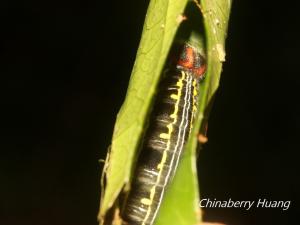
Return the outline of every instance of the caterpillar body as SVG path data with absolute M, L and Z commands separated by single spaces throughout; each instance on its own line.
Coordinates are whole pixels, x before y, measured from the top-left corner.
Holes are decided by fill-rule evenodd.
M 205 58 L 198 52 L 196 48 L 186 42 L 182 44 L 177 44 L 172 48 L 168 63 L 164 71 L 163 77 L 160 83 L 158 93 L 149 122 L 149 126 L 146 132 L 132 181 L 131 189 L 122 211 L 122 216 L 123 224 L 132 225 L 152 225 L 155 219 L 164 195 L 166 187 L 170 182 L 175 172 L 184 147 L 188 139 L 192 126 L 195 113 L 197 109 L 198 87 L 200 82 L 204 77 L 206 66 Z

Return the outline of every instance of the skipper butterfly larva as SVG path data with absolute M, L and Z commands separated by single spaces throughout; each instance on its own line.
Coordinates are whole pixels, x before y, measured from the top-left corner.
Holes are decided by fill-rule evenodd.
M 195 47 L 187 43 L 174 45 L 168 58 L 166 66 L 164 70 L 162 80 L 159 86 L 158 93 L 149 122 L 149 126 L 145 134 L 137 164 L 132 181 L 131 189 L 122 211 L 123 224 L 134 225 L 152 225 L 161 204 L 166 187 L 172 178 L 176 170 L 181 155 L 190 133 L 192 126 L 195 113 L 197 109 L 198 87 L 200 82 L 204 77 L 206 69 L 206 63 L 204 58 Z

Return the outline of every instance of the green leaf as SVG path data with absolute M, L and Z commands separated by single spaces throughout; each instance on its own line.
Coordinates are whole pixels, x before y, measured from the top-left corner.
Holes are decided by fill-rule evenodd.
M 99 217 L 103 217 L 107 211 L 113 204 L 124 185 L 128 183 L 133 162 L 146 119 L 149 113 L 149 108 L 156 89 L 160 74 L 162 70 L 168 52 L 177 29 L 179 25 L 178 18 L 182 13 L 188 0 L 174 1 L 176 0 L 152 0 L 147 11 L 142 37 L 138 51 L 125 101 L 118 115 L 114 130 L 110 159 L 108 163 L 106 172 L 107 182 L 104 195 L 102 199 Z
M 156 92 L 157 85 L 170 47 L 180 24 L 183 13 L 188 1 L 184 0 L 151 0 L 148 10 L 141 40 L 125 101 L 117 117 L 114 131 L 110 156 L 106 166 L 106 185 L 101 202 L 99 218 L 103 218 L 109 209 L 113 205 L 124 186 L 128 183 L 139 142 L 150 111 L 151 103 Z M 203 13 L 203 21 L 205 29 L 203 33 L 203 27 L 199 27 L 200 32 L 193 32 L 188 41 L 194 43 L 206 50 L 207 60 L 207 71 L 205 80 L 200 86 L 199 108 L 194 127 L 176 174 L 171 184 L 167 190 L 160 211 L 154 225 L 166 225 L 170 224 L 183 225 L 191 225 L 198 224 L 201 220 L 198 204 L 199 200 L 198 179 L 196 165 L 196 159 L 197 135 L 204 118 L 207 107 L 218 86 L 223 61 L 225 56 L 224 45 L 231 2 L 230 0 L 201 0 L 201 9 L 195 12 L 199 14 Z
M 225 60 L 225 41 L 227 34 L 227 30 L 231 5 L 231 0 L 201 0 L 202 10 L 204 13 L 204 20 L 205 30 L 207 42 L 207 54 L 208 64 L 207 73 L 206 84 L 203 91 L 206 97 L 201 103 L 200 111 L 205 108 L 215 92 L 219 85 L 220 76 L 222 68 L 222 64 Z

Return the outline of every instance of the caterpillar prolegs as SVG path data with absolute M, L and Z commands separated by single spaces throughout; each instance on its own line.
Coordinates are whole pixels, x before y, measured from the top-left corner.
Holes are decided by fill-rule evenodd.
M 149 126 L 145 134 L 133 179 L 130 192 L 123 208 L 122 214 L 123 224 L 132 225 L 152 225 L 155 219 L 164 195 L 165 190 L 172 178 L 175 172 L 184 147 L 188 139 L 192 126 L 195 113 L 197 109 L 198 87 L 200 82 L 204 77 L 206 67 L 206 63 L 204 58 L 195 47 L 187 43 L 176 43 L 172 49 L 165 68 L 162 80 L 160 83 L 158 93 L 149 122 Z

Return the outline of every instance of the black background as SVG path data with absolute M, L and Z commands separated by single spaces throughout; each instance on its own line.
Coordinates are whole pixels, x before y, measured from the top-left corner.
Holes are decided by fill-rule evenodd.
M 0 68 L 1 74 L 1 124 L 2 132 L 0 168 L 0 225 L 97 225 L 96 218 L 99 206 L 99 183 L 101 167 L 97 160 L 104 157 L 111 138 L 115 118 L 124 98 L 141 33 L 148 0 L 112 1 L 64 1 L 47 1 L 1 2 Z M 271 200 L 292 200 L 290 210 L 272 209 L 254 209 L 247 211 L 240 209 L 206 209 L 205 216 L 206 220 L 223 222 L 232 225 L 275 224 L 286 225 L 299 224 L 295 221 L 299 206 L 299 123 L 299 39 L 299 13 L 296 6 L 291 3 L 277 4 L 273 1 L 246 1 L 234 1 L 227 40 L 227 56 L 219 90 L 210 117 L 208 135 L 209 141 L 200 154 L 199 167 L 202 197 L 239 200 L 257 200 L 262 197 Z

